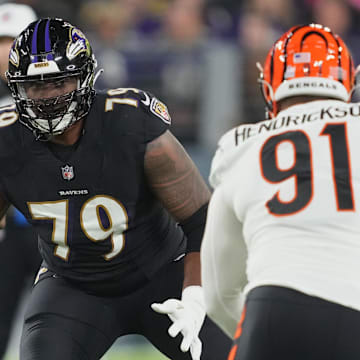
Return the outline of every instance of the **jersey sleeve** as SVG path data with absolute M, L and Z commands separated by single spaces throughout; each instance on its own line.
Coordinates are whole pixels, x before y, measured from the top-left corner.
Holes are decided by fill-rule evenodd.
M 142 133 L 142 138 L 145 143 L 149 142 L 163 134 L 171 126 L 171 118 L 166 105 L 156 97 L 150 93 L 136 88 L 118 88 L 105 90 L 98 92 L 99 104 L 104 100 L 104 108 L 108 118 L 116 118 L 123 132 L 138 133 Z
M 214 192 L 210 201 L 206 225 L 201 248 L 201 271 L 203 280 L 202 284 L 204 289 L 207 311 L 208 315 L 232 338 L 240 318 L 244 303 L 244 297 L 242 291 L 247 282 L 246 273 L 246 262 L 247 252 L 246 247 L 242 233 L 242 225 L 237 218 L 233 208 L 224 194 L 223 187 L 219 187 Z M 234 277 L 234 269 L 237 273 Z
M 209 178 L 209 182 L 213 189 L 215 189 L 222 183 L 223 175 L 226 171 L 228 164 L 229 160 L 227 159 L 229 154 L 229 149 L 231 149 L 232 145 L 233 134 L 234 130 L 230 130 L 230 131 L 223 135 L 219 140 L 216 152 L 212 160 Z
M 108 132 L 108 136 L 118 136 L 119 134 L 136 135 L 142 143 L 147 143 L 158 137 L 168 130 L 171 124 L 171 118 L 166 105 L 149 92 L 134 88 L 117 88 L 113 89 L 102 90 L 97 92 L 97 105 L 100 110 L 104 108 L 104 122 Z
M 171 117 L 168 110 L 167 106 L 161 101 L 156 97 L 148 92 L 142 91 L 141 94 L 144 99 L 140 101 L 140 105 L 142 110 L 145 114 L 145 142 L 150 142 L 161 135 L 170 128 L 171 122 Z

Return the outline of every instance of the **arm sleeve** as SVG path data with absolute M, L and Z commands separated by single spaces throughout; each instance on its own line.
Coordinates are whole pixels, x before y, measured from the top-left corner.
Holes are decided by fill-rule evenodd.
M 202 285 L 204 289 L 206 309 L 209 317 L 213 319 L 226 334 L 232 338 L 236 330 L 237 325 L 240 319 L 244 301 L 242 290 L 246 283 L 246 258 L 247 254 L 245 245 L 242 234 L 242 225 L 236 217 L 233 210 L 226 202 L 220 186 L 213 194 L 209 206 L 204 236 L 201 249 L 201 257 Z

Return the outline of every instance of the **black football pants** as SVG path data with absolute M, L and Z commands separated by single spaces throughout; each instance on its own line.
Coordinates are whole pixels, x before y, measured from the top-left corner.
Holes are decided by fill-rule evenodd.
M 128 334 L 139 334 L 144 336 L 157 348 L 172 360 L 191 360 L 190 353 L 182 353 L 179 348 L 183 335 L 179 335 L 174 339 L 169 336 L 167 331 L 171 323 L 168 316 L 156 313 L 149 306 L 154 302 L 161 302 L 169 298 L 177 298 L 181 296 L 183 276 L 183 260 L 169 264 L 161 269 L 155 278 L 143 288 L 127 296 L 115 297 L 101 297 L 88 294 L 78 289 L 62 278 L 48 272 L 40 276 L 40 280 L 34 288 L 26 312 L 21 344 L 20 360 L 88 360 L 99 359 L 110 347 L 118 337 Z M 200 335 L 203 342 L 203 351 L 202 360 L 217 360 L 226 359 L 231 346 L 231 340 L 222 333 L 210 320 L 206 319 Z
M 297 291 L 277 286 L 262 286 L 252 290 L 248 295 L 244 312 L 236 333 L 234 344 L 228 359 L 235 360 L 360 360 L 360 312 L 349 308 L 314 297 L 309 296 Z

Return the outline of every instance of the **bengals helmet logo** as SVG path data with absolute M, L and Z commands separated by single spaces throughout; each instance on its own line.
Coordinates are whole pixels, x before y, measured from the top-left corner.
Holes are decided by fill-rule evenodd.
M 294 26 L 279 38 L 269 52 L 266 59 L 264 67 L 261 71 L 259 82 L 262 83 L 262 90 L 266 105 L 271 117 L 278 115 L 276 102 L 288 97 L 303 95 L 329 97 L 349 102 L 351 91 L 354 85 L 354 77 L 355 71 L 351 54 L 342 39 L 337 35 L 333 34 L 329 28 L 316 24 Z

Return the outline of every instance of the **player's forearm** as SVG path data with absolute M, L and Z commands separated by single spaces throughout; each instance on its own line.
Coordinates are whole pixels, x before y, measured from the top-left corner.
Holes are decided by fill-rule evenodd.
M 235 331 L 240 318 L 244 303 L 244 298 L 242 290 L 246 282 L 246 277 L 242 270 L 244 263 L 241 254 L 238 253 L 238 244 L 233 244 L 233 248 L 220 246 L 225 237 L 218 236 L 215 238 L 206 238 L 203 244 L 202 251 L 202 274 L 204 294 L 207 313 L 219 326 L 228 336 L 233 337 Z M 234 269 L 239 271 L 234 273 Z M 234 253 L 230 252 L 232 248 Z
M 240 288 L 237 288 L 233 282 L 237 277 L 232 274 L 226 274 L 227 264 L 221 264 L 223 272 L 219 268 L 219 263 L 215 259 L 217 255 L 213 242 L 214 239 L 209 237 L 209 232 L 204 239 L 203 245 L 201 251 L 201 267 L 203 284 L 204 296 L 207 314 L 228 336 L 232 338 L 236 329 L 237 323 L 239 321 L 242 309 L 242 300 Z
M 218 189 L 214 192 L 209 205 L 206 227 L 202 243 L 201 254 L 201 263 L 202 279 L 206 308 L 208 314 L 231 338 L 236 330 L 237 323 L 240 319 L 243 305 L 243 299 L 242 290 L 246 283 L 246 258 L 247 256 L 246 247 L 242 237 L 242 226 L 238 220 L 232 209 L 225 200 L 223 191 Z
M 184 275 L 183 288 L 194 285 L 201 285 L 201 272 L 200 257 L 200 253 L 198 252 L 191 252 L 186 255 L 184 261 Z

